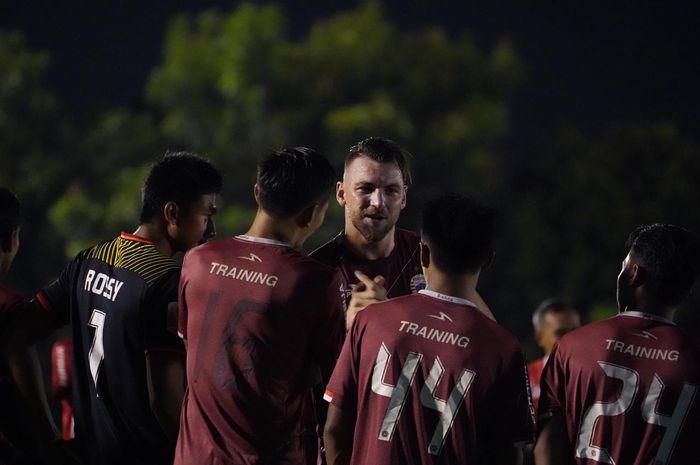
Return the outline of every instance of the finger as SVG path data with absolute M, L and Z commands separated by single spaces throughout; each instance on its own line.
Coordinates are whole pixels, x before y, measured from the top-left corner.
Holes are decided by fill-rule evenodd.
M 373 281 L 378 285 L 382 287 L 386 287 L 385 286 L 386 279 L 381 275 L 376 275 Z
M 354 273 L 358 280 L 368 288 L 374 286 L 375 282 L 362 272 L 358 270 L 355 270 Z

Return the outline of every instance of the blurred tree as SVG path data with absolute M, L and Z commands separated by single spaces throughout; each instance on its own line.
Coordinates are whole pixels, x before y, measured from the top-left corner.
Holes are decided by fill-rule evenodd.
M 348 147 L 358 140 L 375 134 L 394 138 L 415 154 L 415 170 L 420 173 L 403 223 L 413 223 L 419 202 L 434 185 L 455 190 L 496 188 L 501 178 L 501 161 L 490 149 L 494 141 L 508 134 L 507 100 L 522 78 L 523 68 L 511 44 L 502 41 L 489 54 L 480 53 L 469 37 L 452 40 L 438 27 L 416 32 L 398 32 L 383 16 L 378 2 L 368 1 L 358 8 L 316 23 L 303 39 L 291 40 L 285 31 L 282 11 L 276 6 L 243 5 L 228 14 L 207 12 L 192 20 L 183 16 L 172 21 L 165 41 L 163 64 L 154 71 L 148 86 L 148 99 L 159 111 L 162 130 L 168 140 L 203 151 L 217 161 L 227 175 L 224 203 L 237 206 L 234 214 L 224 212 L 226 234 L 239 231 L 248 224 L 254 208 L 251 193 L 255 161 L 264 152 L 287 145 L 307 145 L 324 151 L 339 167 Z M 324 230 L 309 245 L 313 247 L 342 227 L 339 208 L 333 208 Z

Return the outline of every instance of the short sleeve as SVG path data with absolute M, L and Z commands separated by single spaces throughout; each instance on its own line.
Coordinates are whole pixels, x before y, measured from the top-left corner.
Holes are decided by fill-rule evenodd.
M 490 437 L 497 438 L 498 443 L 493 446 L 530 443 L 534 441 L 534 413 L 530 395 L 526 364 L 521 350 L 517 348 L 505 366 L 505 370 L 495 386 L 493 401 L 490 405 L 489 419 L 491 433 Z
M 184 256 L 179 282 L 177 304 L 177 332 L 180 338 L 186 341 L 187 337 L 188 307 L 186 297 L 187 286 L 189 279 L 189 271 L 188 261 L 191 251 L 190 251 Z
M 321 300 L 318 304 L 319 311 L 316 315 L 315 320 L 316 324 L 311 338 L 313 357 L 321 372 L 324 383 L 328 380 L 341 348 L 344 334 L 344 314 L 340 301 L 337 296 L 337 280 L 334 273 L 324 282 L 328 283 L 319 293 Z
M 81 262 L 82 262 L 87 251 L 83 251 L 76 256 L 62 271 L 57 279 L 36 294 L 35 299 L 44 309 L 50 312 L 53 318 L 57 320 L 60 324 L 67 324 L 70 320 L 70 301 L 73 288 L 73 283 L 79 271 Z
M 559 343 L 556 343 L 544 368 L 540 384 L 541 393 L 539 403 L 537 415 L 538 421 L 548 419 L 556 413 L 562 412 L 562 406 L 565 401 L 565 385 L 563 365 Z
M 343 410 L 356 410 L 357 405 L 361 339 L 362 329 L 365 325 L 362 312 L 355 319 L 350 331 L 347 336 L 323 397 L 326 401 Z
M 182 350 L 181 342 L 175 333 L 168 330 L 169 309 L 176 305 L 179 279 L 179 268 L 166 272 L 153 282 L 147 289 L 143 305 L 143 321 L 144 349 L 148 351 L 153 350 Z

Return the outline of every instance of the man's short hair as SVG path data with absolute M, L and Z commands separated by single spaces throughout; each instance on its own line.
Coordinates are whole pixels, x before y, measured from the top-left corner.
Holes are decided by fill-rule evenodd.
M 141 223 L 149 222 L 154 216 L 163 211 L 164 206 L 171 201 L 184 208 L 196 201 L 203 195 L 220 193 L 222 188 L 222 176 L 218 169 L 208 160 L 196 154 L 187 152 L 170 152 L 152 166 L 142 188 L 142 208 L 140 218 Z
M 18 228 L 20 223 L 21 209 L 19 200 L 13 192 L 6 188 L 0 186 L 0 240 L 5 241 L 10 241 L 13 232 Z
M 310 206 L 323 203 L 328 200 L 330 192 L 335 183 L 336 177 L 334 170 L 326 158 L 314 149 L 303 147 L 292 147 L 270 153 L 262 159 L 258 165 L 257 176 L 257 183 L 259 190 L 259 201 L 262 208 L 273 217 L 288 218 L 293 216 Z
M 493 252 L 492 245 L 496 210 L 472 197 L 456 195 L 447 195 L 436 198 L 425 205 L 422 221 L 422 239 L 428 243 L 431 253 L 431 259 L 441 271 L 451 274 L 475 273 L 490 260 Z
M 359 142 L 351 147 L 345 159 L 344 166 L 345 171 L 354 159 L 364 156 L 380 163 L 395 163 L 401 172 L 404 183 L 408 187 L 411 183 L 411 175 L 407 160 L 411 156 L 394 141 L 383 137 L 370 137 Z
M 549 313 L 560 313 L 568 310 L 577 311 L 568 302 L 558 297 L 554 297 L 543 300 L 533 313 L 532 318 L 533 327 L 535 331 L 539 331 L 544 320 L 545 315 Z
M 637 227 L 630 235 L 626 244 L 626 250 L 639 260 L 648 273 L 648 280 L 645 284 L 655 297 L 662 302 L 672 305 L 679 304 L 690 291 L 700 271 L 700 247 L 697 237 L 687 229 L 671 224 L 652 224 Z

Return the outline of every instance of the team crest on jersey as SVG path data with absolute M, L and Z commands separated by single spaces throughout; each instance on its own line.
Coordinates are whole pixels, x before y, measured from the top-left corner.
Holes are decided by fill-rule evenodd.
M 421 273 L 415 275 L 411 278 L 410 283 L 411 293 L 415 293 L 426 288 L 426 283 L 424 275 Z

